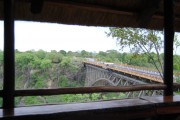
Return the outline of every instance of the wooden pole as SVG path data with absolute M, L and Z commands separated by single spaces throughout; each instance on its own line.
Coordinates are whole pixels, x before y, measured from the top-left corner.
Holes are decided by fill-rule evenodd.
M 70 94 L 79 94 L 92 93 L 109 92 L 129 92 L 133 91 L 150 90 L 163 90 L 167 87 L 163 84 L 145 84 L 143 85 L 126 86 L 123 86 L 119 87 L 121 86 L 115 87 L 114 86 L 108 87 L 104 86 L 94 87 L 87 87 L 71 88 L 65 88 L 49 89 L 43 89 L 21 90 L 16 90 L 15 92 L 15 96 L 42 96 L 53 95 Z
M 10 109 L 14 107 L 14 99 L 15 81 L 15 75 L 14 52 L 14 0 L 4 0 L 4 76 L 3 93 L 3 108 L 6 109 Z
M 174 32 L 174 9 L 173 0 L 164 0 L 164 41 L 165 39 L 164 46 L 164 83 L 167 87 L 164 92 L 164 96 L 172 96 L 173 94 L 173 48 Z

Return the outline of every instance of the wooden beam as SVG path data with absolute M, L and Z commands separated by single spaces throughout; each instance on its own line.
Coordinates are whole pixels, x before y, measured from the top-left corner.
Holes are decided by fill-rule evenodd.
M 114 14 L 129 15 L 137 15 L 137 13 L 133 11 L 123 10 L 121 8 L 106 6 L 99 5 L 93 4 L 89 4 L 81 2 L 73 2 L 69 0 L 45 0 L 43 1 L 49 3 L 47 4 L 51 4 L 58 5 L 63 7 L 67 7 L 71 8 L 72 7 L 82 9 L 93 11 L 98 12 L 102 12 Z
M 122 87 L 123 86 L 113 87 L 115 86 L 109 87 L 86 87 L 70 88 L 65 88 L 49 89 L 43 89 L 21 90 L 17 90 L 16 89 L 15 94 L 16 98 L 18 96 L 43 96 L 52 95 L 69 94 L 80 94 L 91 93 L 108 92 L 128 92 L 133 91 L 150 90 L 162 90 L 166 88 L 166 86 L 162 84 L 151 84 L 147 85 L 147 84 L 145 85 L 138 85 Z
M 37 14 L 41 13 L 43 6 L 43 2 L 44 4 L 43 0 L 32 0 L 31 3 L 31 11 L 33 14 Z
M 158 85 L 160 84 L 154 84 L 149 85 L 138 85 L 131 87 L 133 86 L 125 87 L 92 87 L 76 88 L 66 88 L 50 89 L 40 89 L 24 90 L 16 90 L 15 92 L 15 96 L 31 96 L 48 95 L 54 95 L 58 94 L 56 95 L 65 94 L 75 94 L 90 93 L 107 92 L 128 92 L 132 91 L 147 90 L 162 90 L 166 88 L 166 86 L 162 84 Z M 180 89 L 180 84 L 176 84 L 178 83 L 174 84 L 174 89 Z M 1 90 L 0 92 L 0 96 L 1 98 L 3 94 Z M 146 89 L 143 89 L 144 88 Z
M 164 83 L 167 87 L 164 92 L 164 96 L 172 96 L 173 94 L 173 49 L 174 33 L 174 0 L 164 0 L 164 41 L 165 39 L 164 44 Z
M 3 93 L 3 108 L 5 109 L 9 109 L 14 107 L 14 99 L 15 81 L 15 75 L 14 52 L 14 0 L 4 0 L 4 76 Z
M 180 1 L 178 0 L 174 0 L 175 4 L 174 5 L 178 7 L 180 6 Z
M 180 89 L 180 84 L 176 83 L 174 83 L 173 86 L 174 89 Z
M 3 97 L 3 92 L 4 91 L 0 90 L 0 97 Z
M 155 12 L 159 9 L 160 5 L 160 1 L 162 0 L 147 0 L 145 5 L 144 6 L 145 9 L 139 14 L 139 18 L 137 19 L 139 19 L 139 23 L 140 27 L 146 27 L 151 20 L 151 19 Z
M 149 6 L 148 9 L 143 11 L 143 12 L 139 14 L 137 11 L 133 10 L 124 9 L 120 8 L 116 8 L 112 7 L 99 5 L 93 4 L 89 4 L 81 2 L 80 4 L 80 2 L 76 2 L 60 0 L 45 0 L 43 1 L 49 3 L 47 4 L 51 4 L 58 5 L 64 7 L 71 7 L 69 8 L 73 7 L 75 8 L 88 10 L 96 12 L 103 12 L 113 14 L 125 15 L 130 16 L 139 16 L 139 19 L 137 20 L 140 20 L 139 23 L 139 24 L 143 24 L 142 25 L 149 22 L 150 19 L 147 18 L 151 18 L 151 17 L 155 19 L 164 19 L 163 14 L 154 14 L 158 8 L 158 4 L 160 4 L 159 1 L 161 0 L 153 0 L 154 2 L 150 4 L 155 4 L 155 6 L 157 7 L 149 9 L 151 8 Z M 180 16 L 176 16 L 175 20 L 180 21 Z M 144 19 L 148 20 L 145 23 L 145 20 L 141 22 L 140 18 L 143 18 L 144 15 Z M 147 13 L 148 15 L 145 14 Z

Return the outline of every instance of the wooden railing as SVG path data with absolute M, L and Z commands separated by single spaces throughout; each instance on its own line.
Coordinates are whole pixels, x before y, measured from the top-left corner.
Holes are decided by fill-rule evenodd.
M 65 88 L 47 89 L 29 89 L 19 90 L 15 90 L 13 94 L 14 94 L 14 97 L 23 96 L 44 96 L 53 95 L 70 94 L 80 94 L 91 93 L 108 92 L 130 92 L 134 91 L 149 90 L 162 90 L 166 89 L 166 85 L 162 84 L 148 84 L 143 85 L 136 85 L 130 86 L 112 87 L 101 86 L 97 87 L 85 87 L 69 88 Z M 173 86 L 174 89 L 180 89 L 180 84 L 175 83 Z M 3 97 L 3 90 L 0 90 L 0 97 Z
M 85 87 L 69 88 L 65 88 L 47 89 L 31 89 L 19 90 L 15 90 L 13 94 L 14 94 L 14 97 L 23 96 L 44 96 L 53 95 L 70 94 L 80 94 L 91 93 L 108 92 L 129 92 L 133 91 L 150 90 L 162 90 L 166 89 L 166 85 L 162 84 L 148 84 L 143 85 L 135 85 L 131 86 L 111 87 L 102 86 L 96 87 Z M 180 89 L 180 84 L 174 84 L 174 89 Z M 1 89 L 0 93 L 0 97 L 3 97 L 3 92 Z

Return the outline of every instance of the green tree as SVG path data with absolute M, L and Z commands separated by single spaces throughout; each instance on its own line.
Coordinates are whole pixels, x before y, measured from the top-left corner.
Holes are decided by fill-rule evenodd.
M 173 66 L 175 70 L 180 70 L 180 56 L 176 55 L 174 55 L 174 60 L 173 58 L 174 62 L 173 60 Z
M 153 64 L 159 72 L 160 73 L 164 72 L 163 71 L 163 66 L 162 59 L 160 55 L 160 52 L 163 48 L 163 42 L 162 35 L 163 33 L 159 31 L 151 30 L 136 28 L 109 28 L 110 31 L 105 33 L 108 35 L 106 36 L 110 36 L 116 39 L 118 44 L 119 44 L 120 49 L 122 49 L 122 51 L 125 47 L 129 47 L 129 48 L 131 52 L 136 54 L 139 53 L 143 53 L 147 55 L 152 61 Z M 157 56 L 157 62 L 154 58 L 150 53 L 155 51 Z M 161 76 L 162 78 L 162 73 Z M 158 67 L 159 66 L 161 67 Z
M 23 69 L 24 68 L 26 68 L 31 65 L 31 62 L 34 61 L 35 56 L 31 53 L 27 52 L 23 52 L 25 53 L 18 53 L 15 55 L 15 59 L 16 67 L 19 67 Z
M 3 51 L 2 50 L 0 50 L 0 89 L 4 88 L 2 87 L 3 86 Z M 1 100 L 0 100 L 1 101 Z M 1 102 L 0 102 L 1 103 Z
M 107 50 L 106 53 L 107 53 L 107 57 L 112 59 L 108 62 L 119 63 L 120 62 L 118 58 L 119 58 L 120 54 L 117 50 Z
M 71 66 L 71 59 L 68 57 L 64 57 L 61 62 L 60 65 L 62 68 L 69 68 L 67 67 Z
M 66 54 L 67 54 L 65 50 L 61 50 L 59 51 L 62 55 L 66 56 Z
M 180 41 L 178 40 L 178 36 L 179 35 L 175 34 L 174 39 L 174 52 L 176 56 L 177 52 L 177 51 L 180 46 Z
M 3 56 L 3 52 L 4 51 L 0 50 L 0 65 L 4 64 L 3 63 L 3 58 L 4 60 Z
M 46 56 L 46 52 L 42 50 L 39 50 L 35 52 L 35 55 L 40 59 L 44 59 Z
M 43 69 L 47 69 L 52 67 L 51 61 L 48 59 L 45 59 L 41 60 L 40 68 Z
M 89 57 L 90 55 L 90 53 L 84 50 L 81 51 L 81 56 L 84 57 Z
M 48 59 L 52 61 L 52 63 L 60 63 L 62 61 L 63 57 L 63 55 L 62 54 L 55 51 L 52 51 L 46 54 L 46 59 Z

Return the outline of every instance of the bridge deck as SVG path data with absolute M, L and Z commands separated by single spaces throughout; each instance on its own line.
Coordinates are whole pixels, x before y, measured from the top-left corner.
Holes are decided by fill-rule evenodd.
M 153 72 L 151 71 L 141 69 L 128 66 L 120 65 L 110 65 L 104 64 L 100 62 L 94 62 L 84 61 L 84 64 L 88 64 L 92 65 L 106 69 L 113 70 L 111 71 L 119 72 L 130 75 L 135 76 L 140 78 L 149 80 L 155 82 L 159 83 L 163 83 L 163 81 L 161 77 L 157 73 L 151 74 Z

